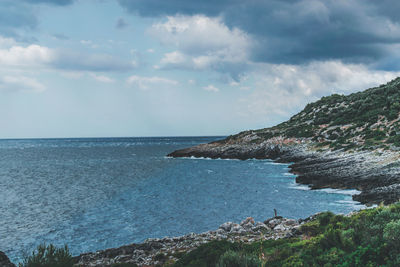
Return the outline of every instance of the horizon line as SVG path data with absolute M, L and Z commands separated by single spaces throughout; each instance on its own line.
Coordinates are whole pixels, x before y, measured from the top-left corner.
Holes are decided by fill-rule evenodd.
M 96 137 L 22 137 L 12 138 L 14 137 L 8 138 L 0 138 L 0 141 L 11 140 L 43 140 L 62 139 L 110 139 L 119 138 L 123 139 L 134 138 L 186 138 L 207 137 L 226 137 L 230 135 L 179 135 L 163 136 L 159 135 L 161 136 L 112 136 L 104 137 L 106 136 Z

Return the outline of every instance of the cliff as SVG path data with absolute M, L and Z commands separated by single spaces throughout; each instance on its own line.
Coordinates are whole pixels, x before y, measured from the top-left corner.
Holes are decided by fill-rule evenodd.
M 294 163 L 290 166 L 293 173 L 298 174 L 296 182 L 310 185 L 313 189 L 330 187 L 331 188 L 354 189 L 361 190 L 361 194 L 352 196 L 354 199 L 366 204 L 374 204 L 382 202 L 392 203 L 400 199 L 400 87 L 400 77 L 386 84 L 347 96 L 335 95 L 324 97 L 318 101 L 307 105 L 301 112 L 295 115 L 287 121 L 273 127 L 264 129 L 245 131 L 222 140 L 176 151 L 168 155 L 172 157 L 199 157 L 247 159 L 251 158 L 262 159 L 272 159 L 281 162 L 289 162 Z

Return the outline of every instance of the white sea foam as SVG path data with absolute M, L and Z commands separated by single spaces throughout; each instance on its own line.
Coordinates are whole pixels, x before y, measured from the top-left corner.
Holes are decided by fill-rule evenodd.
M 316 189 L 323 192 L 336 194 L 351 195 L 357 195 L 361 193 L 362 192 L 355 189 L 339 189 L 325 188 L 323 189 Z
M 312 189 L 307 185 L 304 185 L 295 183 L 291 185 L 290 184 L 289 188 L 300 190 L 305 190 L 303 191 L 310 190 Z
M 218 158 L 212 159 L 214 158 L 206 157 L 198 157 L 192 156 L 190 157 L 179 157 L 182 159 L 188 159 L 203 160 L 225 160 L 232 161 L 230 160 L 237 161 L 240 159 L 232 159 Z M 171 158 L 170 156 L 169 158 Z
M 352 204 L 363 205 L 358 202 L 353 200 L 338 200 L 334 202 L 337 202 L 335 203 L 346 204 Z
M 354 189 L 337 189 L 329 188 L 325 188 L 323 189 L 316 189 L 313 191 L 317 191 L 324 192 L 330 194 L 339 194 L 352 196 L 353 195 L 357 195 L 361 193 L 361 191 Z M 311 188 L 307 185 L 299 184 L 295 182 L 291 184 L 290 184 L 289 188 L 291 188 L 299 190 L 311 190 Z
M 290 173 L 287 172 L 282 174 L 285 176 L 291 176 L 295 177 L 297 175 Z

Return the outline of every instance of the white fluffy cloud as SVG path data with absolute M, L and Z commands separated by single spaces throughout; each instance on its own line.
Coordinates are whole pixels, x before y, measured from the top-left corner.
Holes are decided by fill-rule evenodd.
M 230 29 L 224 24 L 220 18 L 212 18 L 201 15 L 189 16 L 176 15 L 178 16 L 168 16 L 166 22 L 154 24 L 150 29 L 150 33 L 161 41 L 162 44 L 173 47 L 178 50 L 170 53 L 166 53 L 161 61 L 162 68 L 179 68 L 203 70 L 208 69 L 225 70 L 229 73 L 229 65 L 243 64 L 248 60 L 248 56 L 252 45 L 252 40 L 246 33 L 237 28 Z
M 147 90 L 153 88 L 169 86 L 175 86 L 179 84 L 179 82 L 177 81 L 161 77 L 155 76 L 151 77 L 147 77 L 132 75 L 134 76 L 130 76 L 127 80 L 127 83 L 132 86 L 143 90 Z
M 172 65 L 181 65 L 186 64 L 188 59 L 187 58 L 184 54 L 178 51 L 174 51 L 174 52 L 164 54 L 164 56 L 161 61 L 161 64 L 165 66 Z
M 99 82 L 106 83 L 111 83 L 115 82 L 115 80 L 107 76 L 103 75 L 101 75 L 91 74 L 91 77 L 97 81 Z
M 25 67 L 34 67 L 39 65 L 43 65 L 51 63 L 55 58 L 56 56 L 53 50 L 49 49 L 49 48 L 37 45 L 30 45 L 26 47 L 19 46 L 11 46 L 10 48 L 0 49 L 0 66 Z
M 241 98 L 238 108 L 238 113 L 246 116 L 262 118 L 267 122 L 279 118 L 286 118 L 301 110 L 306 104 L 317 100 L 322 96 L 334 93 L 347 94 L 379 85 L 387 82 L 399 76 L 400 72 L 391 72 L 368 69 L 366 66 L 355 64 L 345 64 L 339 61 L 329 61 L 325 62 L 315 62 L 304 65 L 288 65 L 260 64 L 252 76 L 254 83 L 251 87 L 251 94 L 246 97 Z
M 2 38 L 0 35 L 0 68 L 9 69 L 10 67 L 18 69 L 22 68 L 35 70 L 39 67 L 45 67 L 49 69 L 55 69 L 87 71 L 122 71 L 131 69 L 135 67 L 136 62 L 131 62 L 128 60 L 119 59 L 107 54 L 89 54 L 60 50 L 34 44 L 23 46 L 16 43 L 13 39 L 7 38 Z
M 203 87 L 204 90 L 214 92 L 219 92 L 219 88 L 218 88 L 213 85 L 210 85 Z
M 11 46 L 16 44 L 15 40 L 12 38 L 8 38 L 1 36 L 0 37 L 0 48 L 4 48 L 11 47 Z
M 0 89 L 4 91 L 26 91 L 41 92 L 47 89 L 46 88 L 42 83 L 33 78 L 22 76 L 0 76 Z

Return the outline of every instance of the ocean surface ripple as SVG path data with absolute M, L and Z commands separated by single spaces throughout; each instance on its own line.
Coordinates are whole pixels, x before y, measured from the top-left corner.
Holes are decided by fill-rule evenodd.
M 221 139 L 217 137 L 168 137 L 162 138 L 114 138 L 5 140 L 0 140 L 0 249 L 16 262 L 42 242 L 60 245 L 67 244 L 74 255 L 141 241 L 151 237 L 177 236 L 192 232 L 201 232 L 217 228 L 221 224 L 228 221 L 238 222 L 250 215 L 259 221 L 273 216 L 273 208 L 277 209 L 279 215 L 291 218 L 303 218 L 320 211 L 328 210 L 338 213 L 345 213 L 363 207 L 351 199 L 352 191 L 340 190 L 308 190 L 307 186 L 295 184 L 295 175 L 289 173 L 288 164 L 276 164 L 269 160 L 233 160 L 175 159 L 164 156 L 177 149 Z

